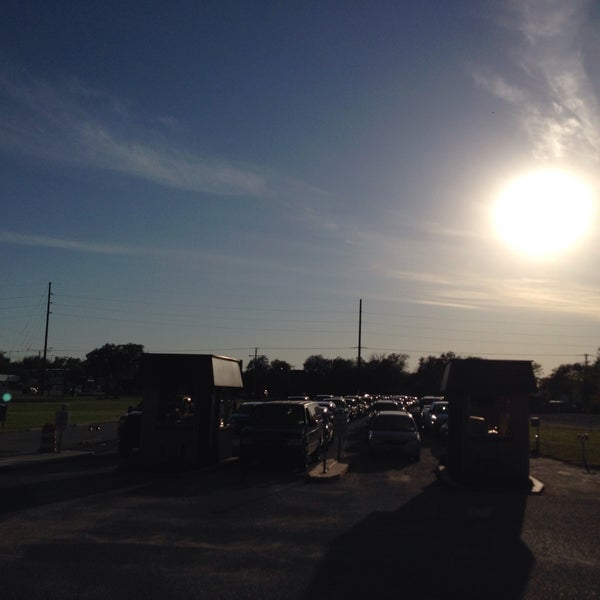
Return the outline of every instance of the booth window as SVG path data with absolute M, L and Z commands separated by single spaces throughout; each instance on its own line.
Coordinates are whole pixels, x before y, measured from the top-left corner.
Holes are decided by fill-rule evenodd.
M 219 417 L 219 428 L 224 428 L 229 424 L 230 418 L 234 410 L 235 406 L 233 394 L 231 388 L 220 387 L 215 389 L 214 393 L 218 403 Z
M 512 434 L 510 424 L 511 402 L 509 398 L 493 395 L 486 396 L 474 396 L 470 397 L 468 407 L 469 405 L 468 435 L 471 437 L 496 438 L 501 437 L 510 437 Z
M 180 425 L 184 426 L 193 424 L 195 410 L 193 397 L 186 393 L 178 393 L 168 392 L 160 394 L 158 405 L 158 423 L 165 425 Z

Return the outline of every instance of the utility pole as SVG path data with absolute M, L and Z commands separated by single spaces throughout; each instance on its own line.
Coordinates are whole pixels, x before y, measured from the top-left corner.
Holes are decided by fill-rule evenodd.
M 359 317 L 358 340 L 358 349 L 357 372 L 357 376 L 358 380 L 357 385 L 357 393 L 360 394 L 361 389 L 361 353 L 362 347 L 361 343 L 362 329 L 362 298 L 359 301 Z
M 257 397 L 257 355 L 258 349 L 259 348 L 255 347 L 254 352 L 253 359 L 254 357 L 253 374 L 253 396 L 255 400 Z M 252 359 L 252 355 L 248 355 L 251 357 Z
M 41 384 L 40 388 L 42 398 L 45 394 L 46 367 L 47 365 L 47 354 L 48 334 L 50 309 L 52 292 L 51 291 L 51 282 L 49 282 L 48 287 L 47 305 L 46 316 L 45 331 L 44 346 L 42 364 Z

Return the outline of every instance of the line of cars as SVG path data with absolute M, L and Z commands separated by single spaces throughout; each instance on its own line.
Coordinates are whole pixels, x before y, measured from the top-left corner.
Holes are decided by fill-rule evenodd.
M 284 400 L 249 401 L 242 404 L 232 416 L 230 422 L 239 441 L 238 454 L 241 462 L 284 460 L 305 468 L 311 460 L 317 459 L 322 450 L 332 443 L 336 435 L 336 427 L 366 417 L 368 446 L 372 455 L 393 454 L 416 460 L 420 458 L 421 438 L 419 427 L 413 415 L 420 406 L 417 398 L 406 396 L 385 397 L 320 395 L 313 400 L 307 396 L 291 396 Z
M 346 431 L 348 423 L 366 417 L 368 446 L 372 455 L 395 454 L 416 460 L 420 457 L 421 436 L 430 435 L 444 439 L 447 434 L 447 415 L 448 403 L 441 397 L 424 397 L 420 399 L 409 396 L 344 396 L 320 395 L 313 400 L 307 396 L 292 396 L 280 401 L 267 400 L 242 402 L 231 416 L 229 424 L 237 441 L 237 452 L 242 461 L 283 459 L 305 467 L 333 442 L 337 434 L 336 428 Z M 119 453 L 124 457 L 129 456 L 133 448 L 139 447 L 141 412 L 140 408 L 131 410 L 119 421 Z

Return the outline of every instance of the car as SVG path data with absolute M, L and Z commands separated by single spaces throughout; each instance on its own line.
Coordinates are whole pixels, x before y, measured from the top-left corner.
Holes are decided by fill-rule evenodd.
M 368 420 L 370 421 L 378 412 L 385 411 L 399 411 L 403 410 L 401 404 L 394 400 L 388 399 L 390 400 L 377 400 L 370 406 L 369 411 Z
M 352 421 L 358 419 L 360 415 L 360 407 L 358 399 L 356 396 L 345 396 L 345 398 L 348 414 L 349 420 Z
M 325 437 L 325 442 L 328 444 L 333 441 L 334 433 L 334 414 L 336 409 L 336 405 L 332 402 L 324 400 L 322 401 L 317 401 L 322 413 L 324 418 L 326 434 Z
M 430 406 L 426 414 L 422 415 L 422 425 L 423 431 L 430 433 L 435 437 L 439 436 L 440 429 L 441 425 L 447 421 L 448 415 L 448 408 L 449 404 L 448 401 L 434 401 Z
M 401 404 L 395 400 L 378 400 L 371 405 L 370 410 L 371 413 L 385 411 L 399 411 L 403 410 Z
M 420 459 L 421 441 L 417 426 L 411 414 L 405 411 L 394 411 L 382 411 L 375 414 L 368 425 L 368 444 L 371 455 L 392 454 L 401 456 L 416 461 Z
M 262 404 L 262 401 L 245 401 L 231 414 L 229 422 L 235 435 L 239 435 L 247 422 L 251 411 L 253 407 L 259 404 Z
M 339 408 L 343 409 L 347 414 L 348 412 L 348 407 L 346 399 L 342 396 L 335 396 L 330 399 L 330 400 L 339 410 Z
M 306 470 L 311 460 L 317 459 L 326 442 L 327 435 L 324 416 L 318 403 L 305 400 L 267 401 L 254 407 L 250 413 L 248 421 L 241 433 L 240 440 L 239 455 L 243 465 L 257 461 L 263 463 L 275 462 L 281 460 L 298 466 Z

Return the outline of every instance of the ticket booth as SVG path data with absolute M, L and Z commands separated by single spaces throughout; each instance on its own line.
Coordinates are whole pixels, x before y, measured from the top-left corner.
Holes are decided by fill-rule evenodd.
M 448 469 L 452 477 L 458 481 L 476 483 L 490 482 L 505 485 L 526 486 L 529 481 L 529 418 L 528 395 L 536 390 L 536 386 L 531 361 L 468 359 L 454 359 L 447 365 L 442 384 L 442 391 L 449 402 L 448 431 Z
M 229 418 L 242 387 L 241 361 L 228 357 L 213 355 L 171 354 L 155 354 L 149 353 L 142 356 L 141 372 L 143 385 L 141 438 L 140 453 L 143 459 L 189 464 L 205 464 L 216 463 L 232 456 L 232 433 L 229 424 Z

